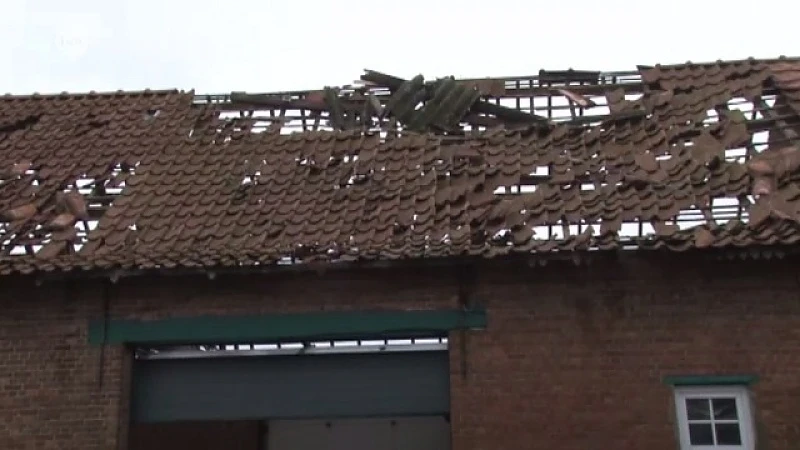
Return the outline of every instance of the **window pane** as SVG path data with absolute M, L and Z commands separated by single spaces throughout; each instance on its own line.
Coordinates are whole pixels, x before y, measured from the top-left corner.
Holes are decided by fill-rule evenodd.
M 717 445 L 741 445 L 741 439 L 739 425 L 734 423 L 727 424 L 715 424 L 715 428 L 717 440 Z
M 737 414 L 736 403 L 735 398 L 716 398 L 712 400 L 715 419 L 725 419 L 729 420 L 738 418 Z
M 710 418 L 709 403 L 708 399 L 686 399 L 687 416 L 689 420 L 709 420 Z
M 690 443 L 693 445 L 713 445 L 713 438 L 711 424 L 689 424 L 689 431 Z

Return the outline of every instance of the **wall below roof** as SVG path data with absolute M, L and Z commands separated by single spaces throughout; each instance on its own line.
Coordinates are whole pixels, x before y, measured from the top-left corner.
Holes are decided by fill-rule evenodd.
M 633 262 L 588 267 L 504 268 L 479 271 L 472 279 L 471 298 L 488 310 L 488 330 L 451 334 L 452 441 L 454 450 L 515 449 L 525 446 L 564 450 L 602 447 L 673 450 L 677 447 L 670 388 L 661 381 L 665 376 L 695 374 L 757 374 L 761 380 L 754 387 L 760 439 L 767 441 L 771 450 L 787 449 L 800 439 L 796 418 L 800 413 L 800 306 L 794 262 L 692 263 L 684 256 L 679 264 Z M 100 282 L 47 283 L 39 287 L 25 281 L 5 279 L 0 287 L 3 311 L 0 315 L 0 448 L 110 449 L 127 436 L 126 418 L 125 353 L 120 347 L 106 347 L 101 365 L 101 348 L 87 344 L 87 321 L 103 317 Z M 114 318 L 152 318 L 205 314 L 408 308 L 452 308 L 458 305 L 458 283 L 453 268 L 397 271 L 345 272 L 316 275 L 218 277 L 212 281 L 202 277 L 122 279 L 116 287 L 108 314 Z

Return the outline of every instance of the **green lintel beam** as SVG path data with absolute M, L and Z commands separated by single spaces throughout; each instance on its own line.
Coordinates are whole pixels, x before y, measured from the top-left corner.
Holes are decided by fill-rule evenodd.
M 156 320 L 94 320 L 89 325 L 89 343 L 97 345 L 106 344 L 167 344 L 240 343 L 319 339 L 360 339 L 443 335 L 454 329 L 479 329 L 487 327 L 486 311 L 434 310 L 412 311 L 345 311 L 296 314 L 278 314 L 235 316 L 213 316 L 179 317 Z
M 740 375 L 684 375 L 666 376 L 663 380 L 665 384 L 676 386 L 720 386 L 743 385 L 750 385 L 756 383 L 759 378 L 755 375 L 742 374 Z

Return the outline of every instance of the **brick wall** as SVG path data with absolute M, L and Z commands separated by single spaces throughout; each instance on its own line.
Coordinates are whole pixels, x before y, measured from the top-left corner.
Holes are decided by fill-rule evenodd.
M 87 317 L 97 317 L 101 309 L 99 292 L 95 285 L 72 287 L 61 284 L 48 284 L 38 287 L 31 283 L 0 278 L 0 385 L 0 449 L 113 449 L 117 440 L 120 391 L 123 361 L 121 348 L 100 349 L 86 345 Z
M 597 267 L 569 272 L 544 271 L 483 278 L 477 294 L 489 308 L 490 332 L 468 335 L 466 374 L 452 376 L 454 449 L 511 449 L 520 447 L 567 450 L 620 449 L 674 450 L 678 448 L 671 390 L 661 382 L 665 375 L 755 373 L 762 379 L 755 388 L 754 402 L 760 434 L 760 449 L 790 449 L 800 442 L 800 319 L 800 292 L 794 263 L 763 263 L 706 265 L 668 262 L 653 265 L 637 261 L 612 267 Z M 460 356 L 453 354 L 453 368 Z M 451 344 L 458 353 L 458 342 Z
M 800 440 L 800 306 L 795 262 L 691 263 L 685 258 L 663 262 L 632 261 L 581 267 L 554 265 L 535 269 L 509 266 L 476 272 L 470 298 L 488 308 L 489 330 L 451 336 L 453 449 L 460 450 L 537 448 L 556 449 L 676 449 L 671 390 L 660 381 L 667 374 L 755 373 L 761 378 L 754 393 L 762 449 L 781 450 Z M 125 417 L 125 351 L 109 347 L 101 357 L 100 349 L 86 345 L 86 321 L 103 317 L 102 286 L 97 280 L 75 283 L 52 282 L 37 286 L 21 279 L 0 282 L 3 312 L 0 316 L 0 449 L 111 449 L 127 435 L 118 418 Z M 123 279 L 113 289 L 109 316 L 151 318 L 197 314 L 228 314 L 370 308 L 428 308 L 457 306 L 458 278 L 452 269 L 415 270 L 270 276 L 141 278 Z

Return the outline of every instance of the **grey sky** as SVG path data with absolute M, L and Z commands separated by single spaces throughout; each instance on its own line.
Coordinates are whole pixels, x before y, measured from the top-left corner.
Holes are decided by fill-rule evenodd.
M 401 1 L 247 0 L 230 1 L 107 0 L 69 1 L 45 0 L 3 1 L 4 26 L 0 29 L 0 48 L 4 56 L 0 73 L 0 92 L 16 93 L 157 88 L 195 89 L 206 94 L 233 90 L 270 91 L 313 88 L 351 83 L 365 67 L 404 76 L 412 75 L 473 77 L 534 74 L 540 69 L 626 70 L 637 64 L 647 64 L 800 54 L 794 21 L 800 11 L 800 3 L 786 1 L 690 0 L 659 1 L 585 0 L 546 2 L 531 0 L 405 0 Z M 769 14 L 756 13 L 763 7 Z

